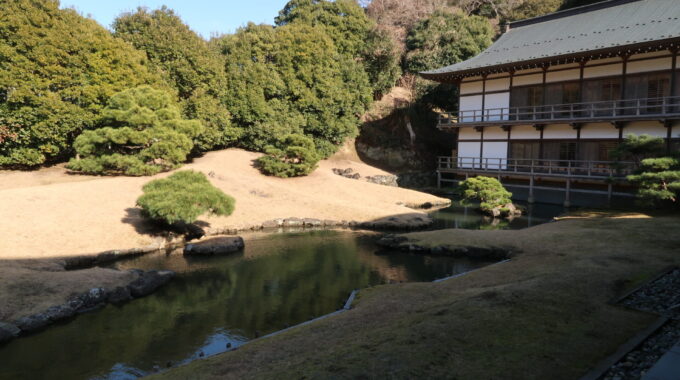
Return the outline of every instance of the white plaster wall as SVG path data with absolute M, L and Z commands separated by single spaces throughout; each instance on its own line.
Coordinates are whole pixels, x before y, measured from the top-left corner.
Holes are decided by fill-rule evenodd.
M 547 125 L 544 129 L 544 139 L 577 139 L 577 131 L 573 129 L 570 125 L 562 124 L 555 124 L 551 125 Z
M 459 140 L 458 147 L 458 155 L 460 162 L 460 166 L 466 168 L 473 168 L 473 162 L 475 167 L 479 167 L 479 162 L 481 142 L 460 142 Z
M 680 138 L 680 125 L 677 125 L 677 124 L 673 126 L 671 134 L 672 138 Z
M 553 72 L 548 71 L 546 74 L 546 83 L 555 82 L 574 80 L 578 80 L 580 77 L 580 69 L 572 69 L 568 70 Z
M 539 68 L 531 68 L 533 69 L 529 69 L 519 70 L 515 72 L 515 75 L 533 73 L 541 73 L 543 69 Z
M 490 140 L 507 139 L 507 132 L 502 129 L 501 127 L 497 126 L 492 126 L 488 127 L 484 127 L 484 140 Z
M 581 139 L 596 139 L 600 138 L 605 139 L 613 139 L 618 138 L 619 133 L 617 129 L 612 125 L 608 123 L 590 123 L 584 125 L 581 130 Z
M 590 78 L 610 76 L 617 75 L 621 75 L 623 70 L 623 66 L 622 62 L 617 64 L 605 65 L 602 66 L 590 67 L 585 66 L 584 71 L 584 78 Z
M 486 111 L 485 112 L 485 116 L 488 116 L 488 120 L 494 121 L 499 120 L 507 120 L 508 118 L 507 112 L 508 112 L 507 108 L 509 107 L 510 95 L 509 91 L 503 93 L 499 93 L 487 95 L 485 97 L 485 102 L 484 106 Z
M 465 112 L 468 111 L 480 111 L 477 116 L 478 119 L 481 118 L 482 100 L 482 95 L 477 95 L 473 96 L 461 96 L 459 102 L 459 121 L 464 122 L 470 122 L 476 120 L 474 119 L 475 113 L 473 112 Z
M 671 51 L 665 50 L 659 50 L 661 51 L 651 52 L 647 53 L 635 54 L 630 57 L 630 59 L 634 59 L 645 58 L 660 56 L 669 55 Z
M 649 60 L 628 62 L 627 67 L 627 73 L 633 74 L 634 73 L 654 71 L 663 70 L 668 70 L 672 68 L 672 57 L 667 57 L 665 58 L 660 58 Z
M 476 81 L 478 82 L 461 82 L 460 87 L 460 94 L 481 93 L 483 88 L 482 87 L 483 85 L 481 81 Z
M 504 169 L 507 164 L 507 158 L 508 142 L 485 142 L 483 146 L 483 158 L 489 158 L 489 160 L 483 160 L 482 164 L 484 168 L 492 169 Z M 486 131 L 485 133 L 485 139 L 486 137 Z
M 658 122 L 652 121 L 643 121 L 639 122 L 633 122 L 626 125 L 623 130 L 623 135 L 632 134 L 639 135 L 643 134 L 647 134 L 653 136 L 665 138 L 667 135 L 667 129 L 662 125 Z
M 520 139 L 540 139 L 540 131 L 537 131 L 533 126 L 521 125 L 513 126 L 511 132 L 511 140 Z
M 474 128 L 470 127 L 463 127 L 459 129 L 459 133 L 458 138 L 460 140 L 477 140 L 481 139 L 481 133 L 476 131 Z
M 508 90 L 510 86 L 510 78 L 508 77 L 509 78 L 504 78 L 488 80 L 486 82 L 486 86 L 485 91 L 487 92 Z
M 541 84 L 542 82 L 542 72 L 537 74 L 526 75 L 520 76 L 515 76 L 513 79 L 513 87 L 516 86 L 528 85 L 535 84 Z

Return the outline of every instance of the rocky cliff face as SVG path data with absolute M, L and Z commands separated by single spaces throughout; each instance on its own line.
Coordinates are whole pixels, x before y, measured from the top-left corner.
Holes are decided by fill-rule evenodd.
M 455 144 L 455 136 L 449 133 L 440 132 L 436 127 L 437 121 L 437 113 L 411 104 L 408 91 L 397 86 L 392 92 L 376 103 L 370 112 L 364 116 L 360 134 L 355 143 L 356 150 L 362 160 L 398 175 L 403 181 L 402 187 L 418 187 L 429 186 L 427 182 L 432 181 L 437 177 L 432 175 L 436 169 L 436 157 L 442 155 L 449 155 Z

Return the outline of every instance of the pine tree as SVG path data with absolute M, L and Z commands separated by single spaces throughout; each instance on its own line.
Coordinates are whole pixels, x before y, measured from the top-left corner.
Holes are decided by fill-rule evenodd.
M 76 139 L 73 146 L 79 156 L 70 161 L 67 167 L 73 171 L 92 174 L 121 174 L 134 176 L 149 175 L 175 168 L 186 159 L 193 146 L 192 140 L 203 131 L 203 127 L 199 121 L 182 119 L 179 109 L 167 92 L 156 90 L 148 86 L 126 90 L 113 96 L 103 112 L 100 128 L 85 132 Z

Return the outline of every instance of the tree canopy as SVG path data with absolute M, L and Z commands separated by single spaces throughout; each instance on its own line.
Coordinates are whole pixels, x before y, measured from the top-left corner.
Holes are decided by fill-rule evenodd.
M 302 134 L 312 138 L 318 152 L 326 158 L 348 137 L 355 136 L 358 131 L 359 116 L 364 112 L 371 99 L 371 89 L 365 71 L 338 52 L 331 38 L 321 29 L 307 25 L 291 24 L 276 28 L 265 25 L 250 24 L 231 35 L 227 35 L 212 41 L 227 59 L 226 68 L 229 95 L 227 104 L 232 113 L 234 122 L 245 129 L 241 145 L 246 148 L 261 151 L 270 145 L 279 146 L 282 138 L 290 134 Z
M 378 29 L 376 23 L 367 16 L 365 10 L 359 6 L 356 0 L 290 0 L 276 19 L 276 25 L 280 26 L 289 25 L 307 25 L 324 29 L 326 35 L 332 39 L 339 53 L 347 57 L 347 64 L 357 64 L 362 66 L 369 76 L 369 81 L 376 95 L 389 91 L 394 85 L 401 73 L 399 63 L 400 53 L 391 38 L 385 31 Z
M 92 20 L 79 15 L 72 9 L 59 9 L 59 1 L 5 0 L 0 8 L 0 142 L 0 166 L 29 166 L 43 164 L 46 160 L 63 158 L 69 154 L 72 141 L 83 130 L 94 126 L 101 110 L 113 94 L 126 88 L 144 84 L 164 86 L 161 77 L 148 68 L 145 56 Z
M 405 60 L 405 70 L 412 73 L 433 69 L 452 64 L 468 59 L 480 53 L 492 43 L 494 32 L 488 20 L 479 16 L 468 16 L 459 11 L 453 12 L 436 11 L 428 17 L 418 22 L 412 29 L 407 38 L 407 52 Z
M 113 26 L 115 35 L 127 41 L 147 54 L 149 61 L 163 73 L 167 81 L 178 91 L 185 117 L 201 120 L 206 127 L 204 131 L 197 139 L 197 147 L 203 151 L 232 144 L 240 137 L 241 130 L 231 123 L 229 111 L 226 106 L 227 90 L 227 82 L 224 67 L 224 59 L 202 38 L 194 32 L 171 10 L 166 7 L 151 11 L 139 7 L 135 13 L 124 13 L 115 20 Z
M 93 174 L 122 174 L 135 176 L 148 175 L 175 168 L 186 159 L 193 146 L 192 140 L 202 132 L 203 127 L 199 121 L 182 119 L 179 109 L 169 94 L 161 90 L 156 90 L 148 86 L 126 90 L 113 96 L 104 110 L 100 124 L 101 128 L 86 131 L 75 139 L 74 147 L 79 156 L 69 162 L 68 168 L 74 171 Z

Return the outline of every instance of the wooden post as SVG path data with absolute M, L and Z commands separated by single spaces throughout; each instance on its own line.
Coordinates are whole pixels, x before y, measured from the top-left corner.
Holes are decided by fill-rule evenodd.
M 566 180 L 565 199 L 564 203 L 564 207 L 567 208 L 571 207 L 570 198 L 570 183 L 571 183 L 570 179 L 567 178 Z
M 534 179 L 533 174 L 531 177 L 530 175 L 529 194 L 527 201 L 529 204 L 533 204 L 535 202 L 534 195 Z M 533 170 L 533 165 L 532 167 L 532 172 Z
M 441 180 L 442 178 L 441 173 L 438 169 L 437 174 L 437 188 L 440 189 L 441 189 Z
M 613 189 L 613 187 L 612 183 L 609 183 L 608 186 L 607 195 L 607 199 L 608 205 L 611 205 Z

